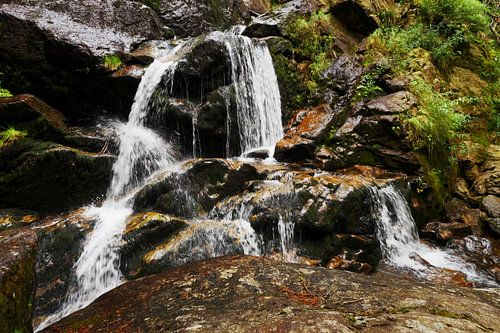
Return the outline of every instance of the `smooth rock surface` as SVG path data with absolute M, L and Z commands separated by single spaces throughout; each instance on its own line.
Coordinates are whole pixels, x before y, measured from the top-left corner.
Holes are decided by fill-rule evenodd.
M 186 332 L 194 330 L 200 332 L 355 332 L 361 331 L 366 332 L 467 332 L 494 331 L 500 324 L 500 313 L 498 299 L 498 289 L 480 290 L 442 286 L 419 282 L 391 274 L 381 273 L 370 276 L 293 264 L 285 264 L 263 258 L 249 257 L 226 257 L 185 265 L 160 274 L 129 282 L 102 296 L 88 307 L 47 328 L 42 332 L 72 332 L 163 331 Z

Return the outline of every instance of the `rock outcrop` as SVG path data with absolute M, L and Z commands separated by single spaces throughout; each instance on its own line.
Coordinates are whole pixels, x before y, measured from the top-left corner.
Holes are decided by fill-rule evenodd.
M 280 330 L 285 331 L 316 332 L 324 331 L 349 332 L 411 331 L 416 330 L 448 333 L 450 329 L 466 332 L 493 330 L 499 325 L 500 312 L 498 308 L 497 291 L 476 290 L 432 285 L 385 273 L 367 276 L 344 272 L 276 262 L 269 259 L 250 257 L 228 257 L 205 261 L 179 267 L 160 274 L 129 282 L 106 294 L 86 308 L 47 328 L 43 332 L 92 331 L 97 332 L 136 331 L 157 331 L 165 328 L 171 331 L 186 331 L 195 329 L 200 332 L 248 332 Z
M 27 228 L 12 229 L 0 232 L 0 331 L 5 332 L 32 332 L 32 326 L 31 322 L 34 302 L 34 291 L 36 281 L 35 266 L 37 247 L 37 238 L 35 232 Z
M 103 108 L 117 113 L 128 114 L 137 85 L 107 75 L 106 56 L 117 55 L 112 59 L 126 59 L 125 55 L 143 41 L 162 38 L 164 34 L 163 28 L 157 16 L 151 9 L 136 2 L 130 1 L 104 0 L 67 1 L 47 0 L 34 2 L 30 1 L 4 1 L 0 6 L 0 60 L 3 76 L 2 83 L 16 93 L 30 92 L 42 98 L 59 109 L 71 119 L 88 116 Z

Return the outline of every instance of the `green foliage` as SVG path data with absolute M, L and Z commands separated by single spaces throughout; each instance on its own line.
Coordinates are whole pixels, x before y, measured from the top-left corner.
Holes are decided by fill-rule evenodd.
M 442 154 L 449 150 L 450 146 L 454 144 L 455 139 L 460 138 L 460 132 L 469 119 L 466 115 L 455 111 L 457 106 L 463 100 L 450 100 L 444 95 L 435 91 L 431 85 L 422 80 L 417 80 L 411 83 L 411 90 L 418 98 L 420 105 L 417 113 L 405 120 L 408 126 L 408 133 L 415 148 L 419 150 L 425 150 L 431 159 L 436 158 L 440 159 L 443 155 Z
M 483 94 L 485 103 L 487 108 L 490 112 L 487 116 L 488 124 L 488 129 L 492 132 L 498 137 L 500 136 L 500 80 L 498 80 L 493 83 L 487 86 Z
M 331 15 L 320 11 L 307 18 L 300 16 L 289 22 L 285 31 L 285 36 L 293 43 L 295 56 L 299 59 L 309 61 L 310 63 L 309 68 L 310 80 L 313 82 L 308 82 L 307 86 L 313 91 L 317 89 L 317 83 L 321 78 L 321 74 L 330 66 L 330 60 L 336 55 L 333 48 L 334 42 L 332 20 Z
M 377 79 L 387 70 L 386 66 L 377 65 L 374 69 L 364 74 L 359 81 L 356 87 L 354 94 L 352 98 L 352 102 L 356 103 L 363 100 L 367 100 L 375 97 L 384 91 L 383 89 L 377 85 Z
M 6 89 L 4 89 L 0 87 L 0 98 L 3 97 L 11 97 L 12 95 L 10 91 Z
M 103 61 L 104 67 L 106 70 L 113 71 L 119 68 L 122 64 L 121 58 L 116 55 L 106 55 L 105 57 L 104 55 Z
M 20 138 L 26 137 L 28 132 L 24 131 L 18 130 L 13 127 L 9 127 L 4 131 L 0 132 L 0 148 L 10 144 Z
M 489 9 L 484 4 L 477 0 L 420 0 L 420 6 L 423 17 L 429 23 L 434 25 L 443 24 L 447 26 L 453 26 L 462 29 L 466 29 L 472 32 L 486 31 L 488 29 L 489 19 L 487 15 Z

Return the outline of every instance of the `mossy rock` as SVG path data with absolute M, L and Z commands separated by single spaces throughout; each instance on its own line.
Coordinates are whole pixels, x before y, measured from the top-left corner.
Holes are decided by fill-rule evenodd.
M 32 230 L 25 228 L 0 231 L 0 332 L 21 332 L 25 333 L 32 332 L 31 318 L 34 299 L 34 290 L 36 278 L 35 271 L 35 262 L 37 247 L 37 240 L 36 235 Z

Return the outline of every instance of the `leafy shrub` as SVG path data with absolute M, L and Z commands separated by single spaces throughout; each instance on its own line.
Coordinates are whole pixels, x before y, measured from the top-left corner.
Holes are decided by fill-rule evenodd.
M 380 76 L 382 74 L 388 70 L 386 66 L 377 65 L 374 69 L 364 74 L 360 79 L 356 87 L 352 100 L 353 103 L 356 103 L 360 101 L 370 99 L 375 97 L 384 91 L 383 89 L 377 85 L 377 80 Z
M 297 57 L 311 62 L 309 68 L 312 80 L 316 81 L 320 80 L 321 74 L 330 64 L 330 59 L 335 55 L 333 49 L 334 41 L 332 24 L 330 15 L 321 11 L 312 15 L 308 18 L 302 17 L 298 17 L 288 23 L 285 34 L 294 46 L 294 52 Z M 315 86 L 314 82 L 309 82 L 308 85 Z
M 446 151 L 449 151 L 450 146 L 454 144 L 455 140 L 460 137 L 460 132 L 468 120 L 467 116 L 459 112 L 455 111 L 456 106 L 463 101 L 459 100 L 450 100 L 444 95 L 435 91 L 431 85 L 421 80 L 417 80 L 411 83 L 411 90 L 418 98 L 420 106 L 416 114 L 406 119 L 408 133 L 415 148 L 425 150 L 431 158 L 438 157 L 447 156 Z
M 447 26 L 453 26 L 459 28 L 464 28 L 472 32 L 487 31 L 489 24 L 489 19 L 487 15 L 488 9 L 484 4 L 477 0 L 421 0 L 420 5 L 421 11 L 425 18 L 429 23 L 434 25 L 443 24 Z

